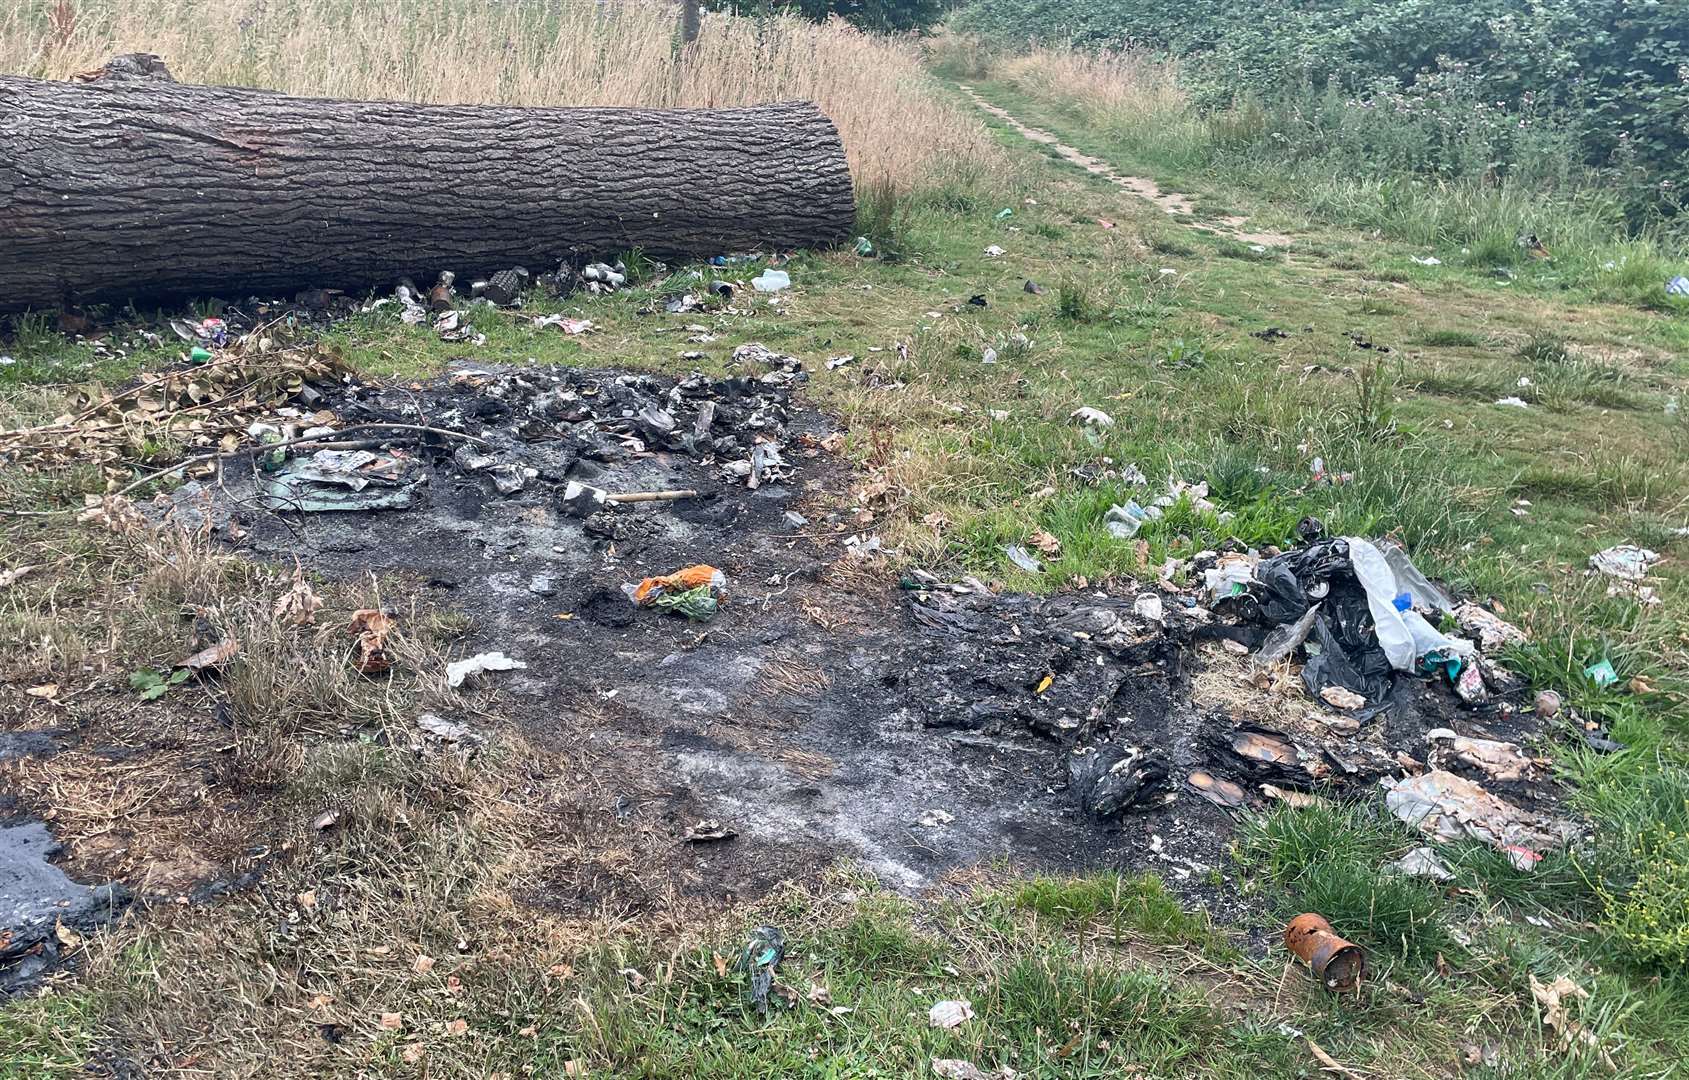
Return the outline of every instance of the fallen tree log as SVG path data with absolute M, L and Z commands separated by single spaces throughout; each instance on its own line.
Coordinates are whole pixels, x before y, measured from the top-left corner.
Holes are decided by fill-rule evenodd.
M 427 278 L 446 268 L 463 278 L 522 264 L 536 272 L 614 252 L 637 250 L 662 258 L 827 245 L 848 237 L 854 219 L 854 192 L 835 125 L 812 104 L 797 102 L 728 109 L 516 108 L 306 99 L 253 90 L 178 84 L 166 75 L 73 83 L 0 76 L 0 312 L 200 295 L 290 295 L 299 288 L 383 289 L 403 275 Z

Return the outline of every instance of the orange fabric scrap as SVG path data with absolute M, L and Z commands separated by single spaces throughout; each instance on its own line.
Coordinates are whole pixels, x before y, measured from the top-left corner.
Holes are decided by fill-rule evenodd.
M 703 564 L 683 568 L 672 574 L 644 579 L 634 590 L 632 598 L 637 605 L 647 606 L 665 592 L 682 592 L 706 586 L 723 587 L 726 577 L 719 569 Z

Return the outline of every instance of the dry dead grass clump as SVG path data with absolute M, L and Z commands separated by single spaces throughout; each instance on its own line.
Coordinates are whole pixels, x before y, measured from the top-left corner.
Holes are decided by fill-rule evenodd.
M 1003 59 L 997 73 L 1042 100 L 1069 100 L 1100 116 L 1143 115 L 1160 116 L 1186 112 L 1190 107 L 1189 97 L 1179 83 L 1177 62 L 1137 49 L 1091 52 L 1062 47 L 1039 47 L 1024 55 Z
M 821 24 L 784 16 L 758 20 L 712 15 L 686 64 L 676 67 L 676 12 L 670 5 L 639 0 L 603 4 L 587 0 L 433 0 L 421 6 L 354 0 L 25 0 L 0 13 L 0 72 L 59 79 L 97 66 L 114 53 L 146 50 L 163 56 L 182 81 L 262 87 L 297 94 L 349 98 L 522 105 L 713 107 L 797 99 L 814 100 L 839 125 L 858 185 L 887 182 L 906 192 L 937 169 L 989 163 L 993 147 L 978 120 L 938 94 L 915 43 L 862 33 L 838 21 Z

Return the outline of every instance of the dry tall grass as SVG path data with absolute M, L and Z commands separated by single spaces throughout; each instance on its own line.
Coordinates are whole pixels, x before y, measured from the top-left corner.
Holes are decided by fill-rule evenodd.
M 838 22 L 817 24 L 788 16 L 757 20 L 712 15 L 686 64 L 675 65 L 677 9 L 656 0 L 428 0 L 416 5 L 373 0 L 12 0 L 0 14 L 0 72 L 58 79 L 97 66 L 115 52 L 150 51 L 165 57 L 178 80 L 259 87 L 306 95 L 514 105 L 723 106 L 792 99 L 813 99 L 839 126 L 857 183 L 909 191 L 938 169 L 984 164 L 993 148 L 978 120 L 938 94 L 914 43 L 866 34 Z
M 1091 52 L 1064 47 L 1038 47 L 1026 54 L 1002 59 L 993 74 L 1010 82 L 1037 99 L 1082 110 L 1089 118 L 1112 127 L 1186 118 L 1192 110 L 1189 96 L 1180 84 L 1177 62 L 1139 49 Z

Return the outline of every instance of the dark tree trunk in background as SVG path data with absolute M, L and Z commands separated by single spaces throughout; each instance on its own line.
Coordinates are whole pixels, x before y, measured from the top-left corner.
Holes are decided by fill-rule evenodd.
M 683 46 L 691 44 L 697 40 L 701 27 L 701 0 L 683 0 L 682 9 L 681 36 Z
M 466 277 L 522 264 L 539 273 L 559 262 L 632 249 L 667 258 L 827 245 L 848 237 L 855 216 L 852 187 L 840 138 L 832 122 L 808 102 L 713 110 L 547 109 L 336 101 L 142 79 L 78 84 L 0 77 L 0 312 L 82 303 L 217 294 L 289 295 L 295 288 L 384 288 L 403 275 L 426 277 L 446 268 Z

